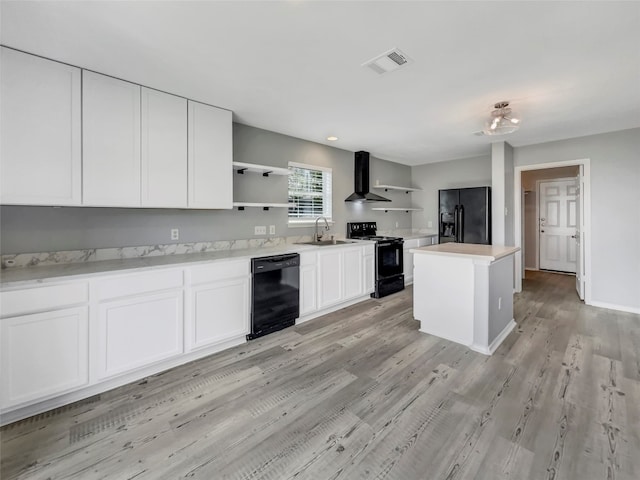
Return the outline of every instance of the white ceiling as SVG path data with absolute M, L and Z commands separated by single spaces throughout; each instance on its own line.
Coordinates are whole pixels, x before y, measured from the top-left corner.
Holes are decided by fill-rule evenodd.
M 488 154 L 490 142 L 504 139 L 518 146 L 640 126 L 640 2 L 483 2 L 372 1 L 188 2 L 1 1 L 1 38 L 2 44 L 233 110 L 234 121 L 353 151 L 366 150 L 379 157 L 410 165 Z M 520 131 L 504 137 L 475 137 L 495 101 L 510 100 L 523 119 Z M 414 61 L 400 70 L 380 76 L 360 64 L 394 47 L 399 48 Z M 326 142 L 327 135 L 338 135 L 338 142 Z

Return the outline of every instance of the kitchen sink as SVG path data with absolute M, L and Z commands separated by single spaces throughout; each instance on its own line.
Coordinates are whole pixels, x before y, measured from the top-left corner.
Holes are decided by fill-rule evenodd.
M 305 245 L 322 246 L 340 245 L 357 243 L 353 241 L 343 240 L 320 240 L 320 241 L 298 242 L 297 244 Z

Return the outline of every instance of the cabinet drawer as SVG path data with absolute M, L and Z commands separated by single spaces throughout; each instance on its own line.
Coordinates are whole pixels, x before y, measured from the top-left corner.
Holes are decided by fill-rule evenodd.
M 88 300 L 88 284 L 84 282 L 82 283 L 66 284 L 1 292 L 0 294 L 1 312 L 2 317 L 32 312 L 55 309 L 87 302 Z
M 160 270 L 152 272 L 147 272 L 139 274 L 132 274 L 124 276 L 117 276 L 106 279 L 96 281 L 95 290 L 97 301 L 113 298 L 137 295 L 142 293 L 155 292 L 163 290 L 179 288 L 183 287 L 183 272 L 180 268 L 170 270 Z
M 218 262 L 208 265 L 190 268 L 191 280 L 191 284 L 194 285 L 239 277 L 250 275 L 249 260 L 243 260 L 241 261 L 236 261 Z

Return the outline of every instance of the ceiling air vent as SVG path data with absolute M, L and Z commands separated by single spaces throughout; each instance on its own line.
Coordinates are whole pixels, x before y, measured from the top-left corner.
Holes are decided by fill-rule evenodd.
M 378 74 L 381 74 L 393 71 L 409 63 L 412 60 L 398 49 L 394 48 L 362 64 L 362 66 L 368 67 Z

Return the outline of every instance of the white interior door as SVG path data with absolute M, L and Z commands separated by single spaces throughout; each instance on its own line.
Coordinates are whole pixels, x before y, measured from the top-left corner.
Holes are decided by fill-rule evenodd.
M 585 281 L 584 278 L 584 258 L 585 258 L 583 237 L 584 225 L 584 212 L 582 187 L 583 183 L 583 175 L 584 165 L 579 165 L 579 174 L 576 180 L 577 185 L 576 192 L 576 201 L 577 217 L 576 232 L 574 236 L 576 247 L 577 256 L 576 267 L 576 290 L 580 299 L 584 300 Z
M 540 268 L 542 269 L 576 273 L 577 253 L 576 232 L 579 227 L 577 206 L 578 200 L 576 178 L 540 182 L 539 186 L 540 240 Z

